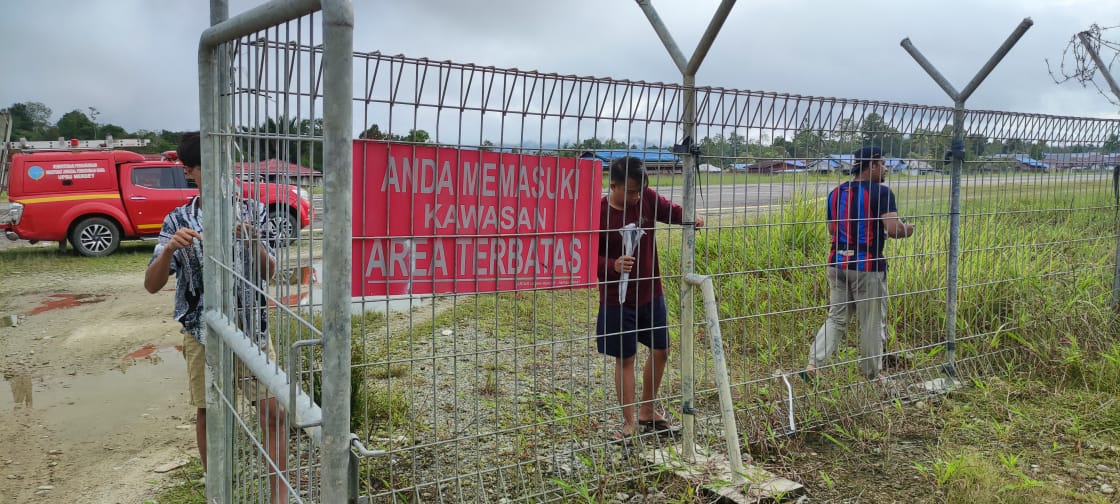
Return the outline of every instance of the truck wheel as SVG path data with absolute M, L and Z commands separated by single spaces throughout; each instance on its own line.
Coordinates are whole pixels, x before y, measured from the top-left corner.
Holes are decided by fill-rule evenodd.
M 298 237 L 299 228 L 298 219 L 293 213 L 286 209 L 273 208 L 269 210 L 269 215 L 267 224 L 275 247 L 285 246 L 294 242 Z
M 99 217 L 92 217 L 80 221 L 73 229 L 70 235 L 71 243 L 81 256 L 96 257 L 106 256 L 116 251 L 120 244 L 120 231 L 112 221 Z

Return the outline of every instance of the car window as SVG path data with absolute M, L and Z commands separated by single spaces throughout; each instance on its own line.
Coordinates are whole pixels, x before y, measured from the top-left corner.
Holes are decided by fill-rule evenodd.
M 156 189 L 181 189 L 185 187 L 184 177 L 181 175 L 182 168 L 166 166 L 168 167 L 137 167 L 132 170 L 131 180 L 134 185 L 147 188 Z

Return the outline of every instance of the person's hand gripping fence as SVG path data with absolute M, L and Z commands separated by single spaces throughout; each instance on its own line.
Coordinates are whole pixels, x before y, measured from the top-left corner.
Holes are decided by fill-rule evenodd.
M 638 227 L 636 223 L 629 223 L 619 230 L 622 237 L 623 249 L 623 255 L 629 256 L 633 256 L 639 240 L 645 233 L 644 229 Z M 627 293 L 628 281 L 630 276 L 629 272 L 622 272 L 620 277 L 619 298 L 620 303 L 624 303 Z

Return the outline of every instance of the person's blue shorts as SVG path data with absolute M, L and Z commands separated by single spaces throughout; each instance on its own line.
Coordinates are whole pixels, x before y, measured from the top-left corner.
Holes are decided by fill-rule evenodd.
M 667 325 L 666 305 L 663 297 L 658 297 L 647 304 L 637 307 L 600 305 L 597 320 L 597 348 L 599 353 L 620 358 L 627 358 L 636 354 L 638 342 L 652 349 L 666 349 L 669 345 L 669 335 Z

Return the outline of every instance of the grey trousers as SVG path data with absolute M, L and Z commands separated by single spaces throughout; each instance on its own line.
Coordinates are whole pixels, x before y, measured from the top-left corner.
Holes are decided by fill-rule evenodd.
M 827 274 L 830 287 L 830 303 L 828 317 L 818 330 L 809 355 L 809 364 L 815 367 L 823 365 L 835 352 L 846 331 L 853 312 L 859 320 L 860 336 L 860 370 L 869 380 L 878 377 L 882 367 L 882 356 L 887 337 L 886 318 L 888 291 L 886 281 L 886 272 L 865 272 L 827 267 Z

